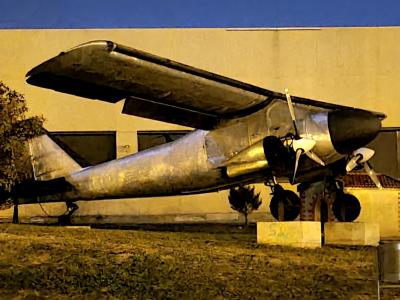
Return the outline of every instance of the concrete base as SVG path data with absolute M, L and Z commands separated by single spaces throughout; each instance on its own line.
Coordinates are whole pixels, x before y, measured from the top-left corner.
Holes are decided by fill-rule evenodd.
M 330 222 L 325 224 L 325 244 L 330 245 L 355 245 L 378 246 L 380 238 L 379 224 L 375 223 L 360 223 L 338 222 Z
M 321 222 L 305 221 L 294 221 L 292 222 L 257 222 L 257 242 L 262 244 L 281 245 L 297 247 L 316 248 L 321 247 Z

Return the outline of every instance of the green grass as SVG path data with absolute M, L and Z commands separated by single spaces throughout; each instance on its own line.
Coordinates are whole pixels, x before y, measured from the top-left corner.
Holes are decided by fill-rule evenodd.
M 365 247 L 359 248 L 338 248 L 326 247 L 315 250 L 273 246 L 261 246 L 256 243 L 254 229 L 241 230 L 236 226 L 153 226 L 149 228 L 131 230 L 109 229 L 71 229 L 56 227 L 0 224 L 0 297 L 6 299 L 126 299 L 286 299 L 292 298 L 309 299 L 371 299 L 375 297 L 376 285 L 374 278 L 374 249 Z M 156 231 L 157 227 L 165 231 Z

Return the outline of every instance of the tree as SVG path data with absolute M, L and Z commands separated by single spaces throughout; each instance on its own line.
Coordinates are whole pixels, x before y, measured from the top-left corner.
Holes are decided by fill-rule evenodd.
M 26 102 L 23 95 L 11 89 L 0 81 L 0 208 L 6 208 L 12 206 L 12 199 L 10 199 L 10 194 L 14 186 L 30 177 L 32 170 L 29 157 L 29 152 L 26 141 L 44 132 L 43 125 L 44 118 L 36 116 L 29 118 L 24 117 L 27 110 Z
M 247 186 L 240 186 L 232 188 L 231 187 L 228 198 L 232 209 L 236 210 L 245 217 L 245 226 L 249 225 L 248 224 L 248 215 L 253 211 L 258 209 L 262 202 L 260 198 L 260 193 L 255 194 L 255 188 Z

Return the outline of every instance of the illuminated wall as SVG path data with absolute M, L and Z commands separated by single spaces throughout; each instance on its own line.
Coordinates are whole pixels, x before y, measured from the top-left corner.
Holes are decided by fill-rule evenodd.
M 388 115 L 383 126 L 399 126 L 400 104 L 400 86 L 397 82 L 400 71 L 400 27 L 380 28 L 319 28 L 290 30 L 258 30 L 244 31 L 217 29 L 68 30 L 0 30 L 0 79 L 14 89 L 25 94 L 31 114 L 42 114 L 46 119 L 45 125 L 49 131 L 116 131 L 117 157 L 137 151 L 136 131 L 157 130 L 181 130 L 185 127 L 120 114 L 123 103 L 112 104 L 80 98 L 30 86 L 25 81 L 25 74 L 31 68 L 62 51 L 91 40 L 104 39 L 113 41 L 200 68 L 256 85 L 281 92 L 287 87 L 295 95 L 383 112 Z M 128 216 L 122 220 L 129 221 L 135 215 L 138 221 L 144 215 L 157 216 L 157 220 L 228 220 L 236 217 L 229 208 L 226 192 L 205 195 L 146 199 L 108 201 L 82 204 L 76 216 Z M 260 185 L 263 190 L 264 203 L 260 215 L 267 218 L 268 191 Z M 30 208 L 21 208 L 22 216 L 41 215 L 41 210 Z M 50 212 L 55 214 L 64 210 L 64 206 L 53 205 Z

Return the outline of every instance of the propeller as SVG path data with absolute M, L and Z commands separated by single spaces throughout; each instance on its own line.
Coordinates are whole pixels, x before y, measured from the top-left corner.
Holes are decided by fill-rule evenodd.
M 298 139 L 299 137 L 296 121 L 295 112 L 294 114 L 294 109 L 290 94 L 289 93 L 288 89 L 285 89 L 285 93 L 288 105 L 289 110 L 293 124 L 294 130 L 295 128 L 295 138 Z
M 324 161 L 317 156 L 312 150 L 316 146 L 316 141 L 312 139 L 305 138 L 301 138 L 298 129 L 296 122 L 296 118 L 293 105 L 290 94 L 289 95 L 288 89 L 285 89 L 285 93 L 288 105 L 289 112 L 292 120 L 295 132 L 294 139 L 292 145 L 293 149 L 295 152 L 295 163 L 293 177 L 293 183 L 295 180 L 297 171 L 300 158 L 302 154 L 304 154 L 317 163 L 325 167 Z
M 292 146 L 295 153 L 295 163 L 293 175 L 293 182 L 294 182 L 298 167 L 299 162 L 301 155 L 311 151 L 311 149 L 315 146 L 316 142 L 314 140 L 310 139 L 309 139 L 302 138 L 293 140 Z
M 346 172 L 349 172 L 359 165 L 362 165 L 367 174 L 378 188 L 382 190 L 382 186 L 376 173 L 372 168 L 368 161 L 371 159 L 375 152 L 375 151 L 369 148 L 362 147 L 354 151 L 351 158 L 347 163 L 346 168 Z

